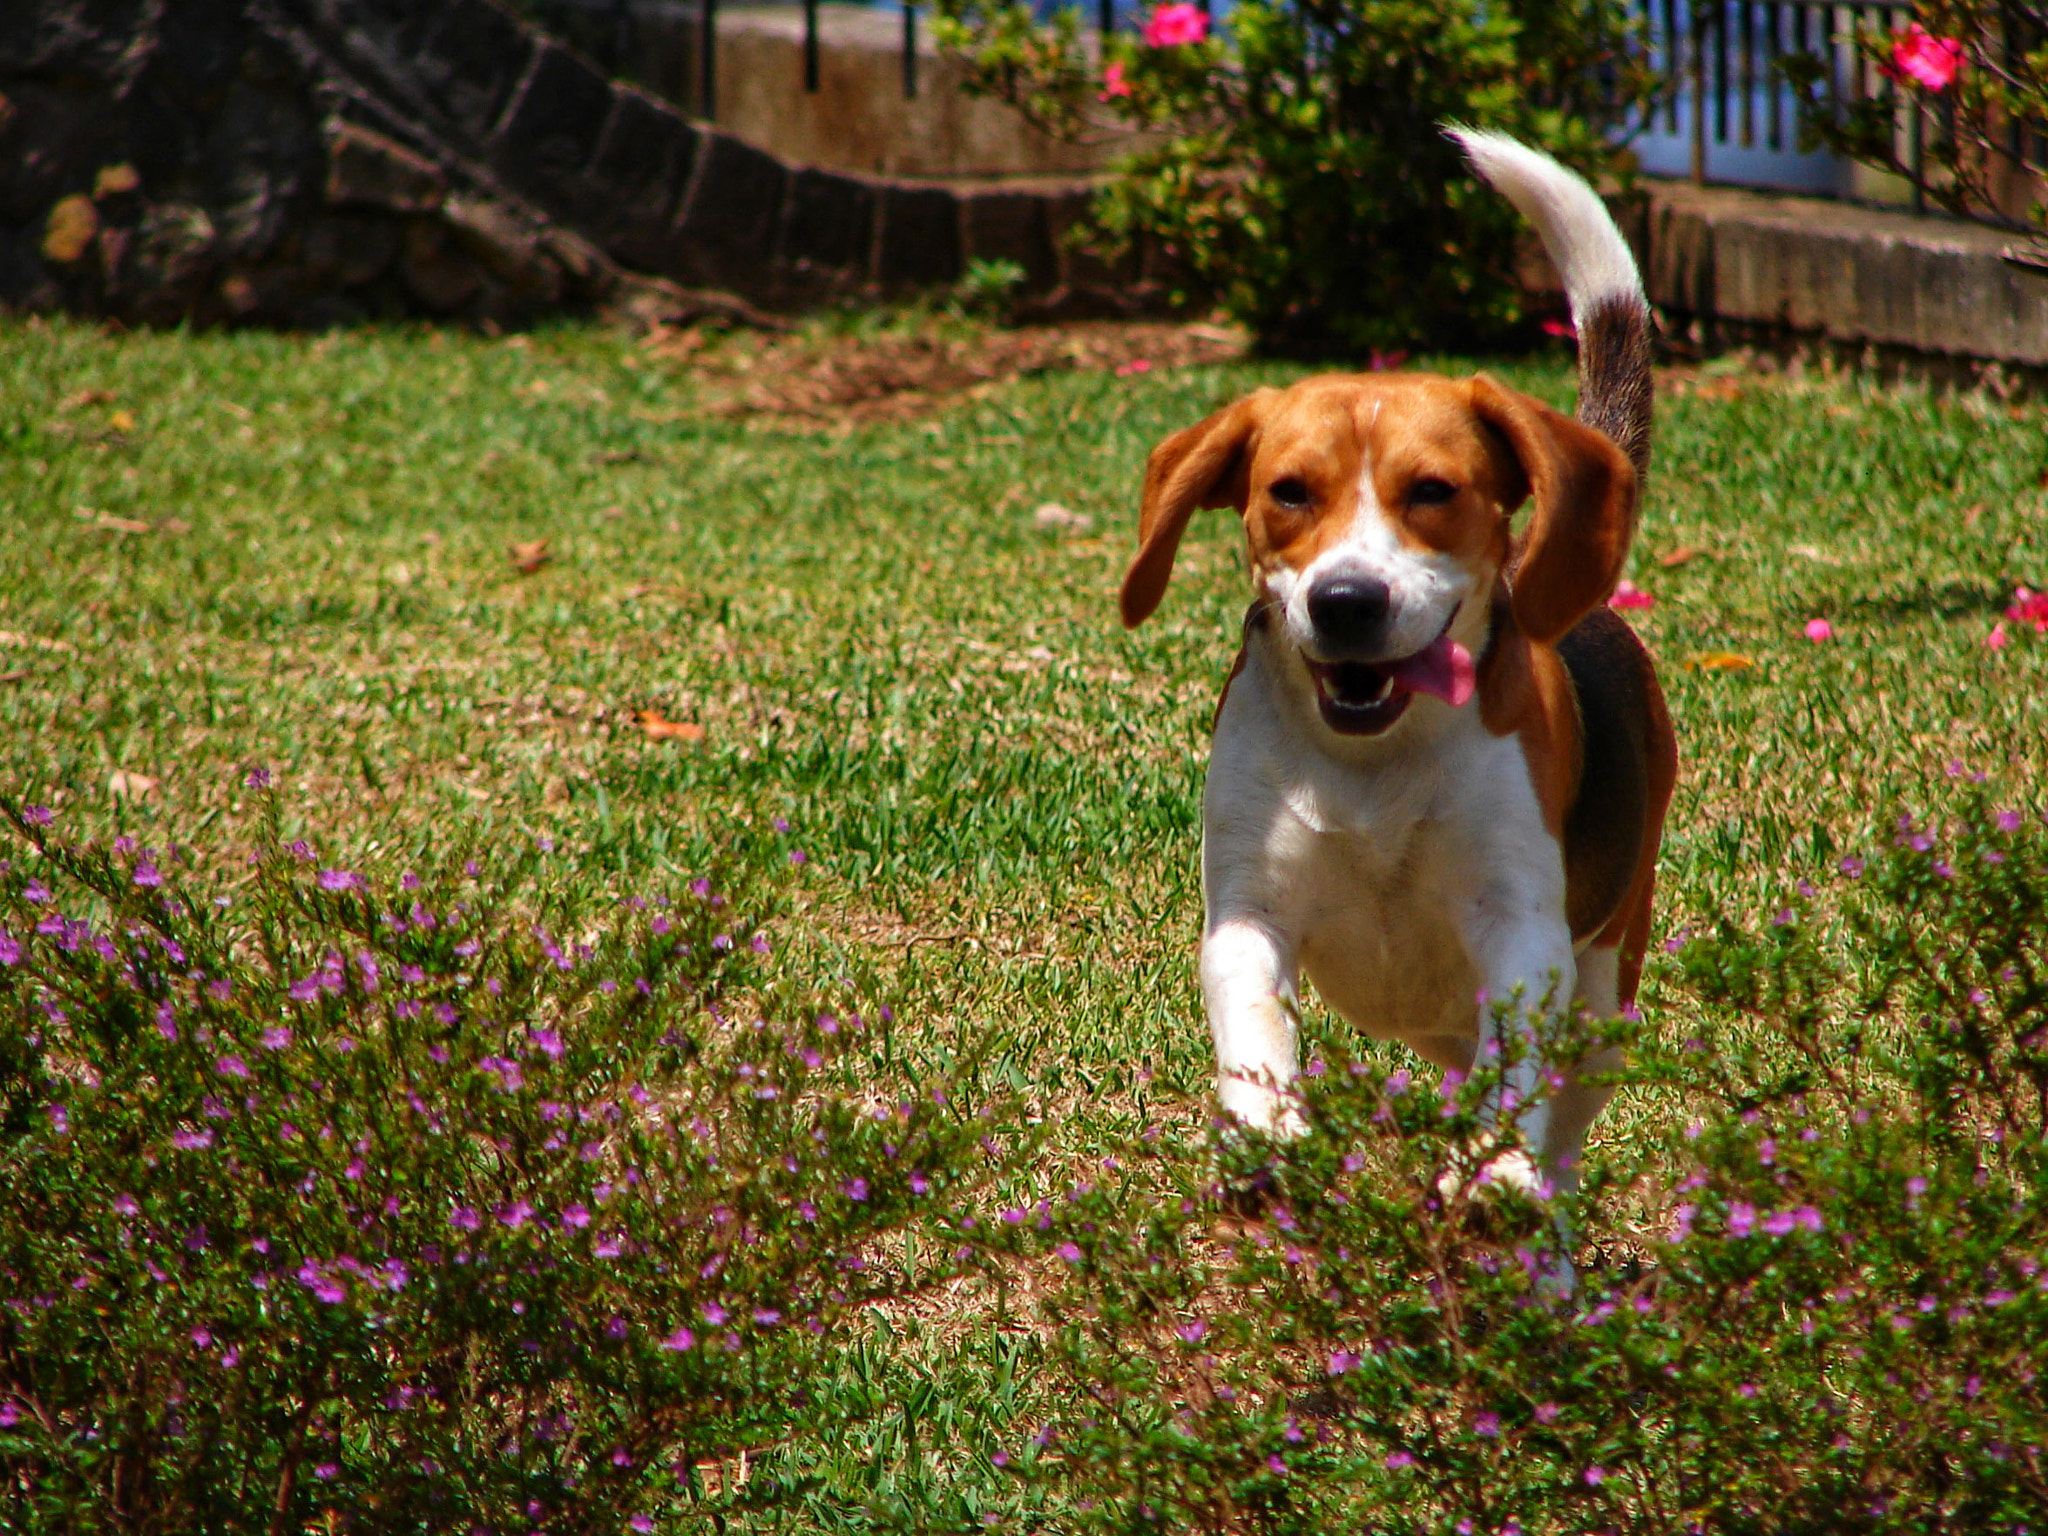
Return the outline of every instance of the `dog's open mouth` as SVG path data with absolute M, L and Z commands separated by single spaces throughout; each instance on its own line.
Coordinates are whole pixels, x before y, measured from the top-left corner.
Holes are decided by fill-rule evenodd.
M 1371 735 L 1384 731 L 1405 711 L 1416 693 L 1427 693 L 1459 708 L 1470 699 L 1476 684 L 1476 667 L 1468 650 L 1444 634 L 1414 655 L 1371 663 L 1354 662 L 1308 663 L 1317 685 L 1319 707 L 1326 724 L 1341 734 Z

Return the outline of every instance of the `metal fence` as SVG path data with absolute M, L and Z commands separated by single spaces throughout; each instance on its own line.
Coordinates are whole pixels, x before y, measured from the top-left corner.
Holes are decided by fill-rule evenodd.
M 1742 185 L 1841 195 L 1851 189 L 1851 166 L 1837 156 L 1800 144 L 1798 102 L 1781 69 L 1787 56 L 1806 54 L 1821 60 L 1823 87 L 1830 107 L 1876 98 L 1892 105 L 1900 128 L 1900 158 L 1918 175 L 1924 164 L 1928 113 L 1854 45 L 1859 33 L 1902 31 L 1913 15 L 1908 0 L 1859 0 L 1855 3 L 1818 3 L 1807 0 L 1639 0 L 1652 66 L 1663 82 L 1655 103 L 1635 132 L 1634 145 L 1646 171 Z

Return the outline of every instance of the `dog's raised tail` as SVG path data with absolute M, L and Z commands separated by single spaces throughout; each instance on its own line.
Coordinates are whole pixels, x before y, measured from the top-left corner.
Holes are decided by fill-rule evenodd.
M 1458 142 L 1482 177 L 1511 201 L 1534 226 L 1563 282 L 1579 343 L 1580 419 L 1608 435 L 1630 457 L 1640 477 L 1647 474 L 1652 404 L 1650 315 L 1639 271 L 1629 248 L 1600 197 L 1583 179 L 1547 155 L 1504 135 L 1453 127 L 1449 135 Z

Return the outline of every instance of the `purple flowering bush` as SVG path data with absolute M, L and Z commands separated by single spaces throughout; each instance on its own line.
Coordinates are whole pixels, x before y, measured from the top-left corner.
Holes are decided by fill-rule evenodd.
M 1660 1109 L 1595 1142 L 1582 1192 L 1561 1201 L 1571 1238 L 1535 1203 L 1489 1184 L 1470 1153 L 1499 1080 L 1497 1060 L 1444 1085 L 1375 1064 L 1319 1061 L 1302 1086 L 1311 1134 L 1280 1146 L 1217 1128 L 1207 1162 L 1144 1139 L 1010 1234 L 1010 1249 L 1044 1269 L 1043 1322 L 1069 1397 L 1003 1446 L 998 1463 L 1067 1524 L 1113 1530 L 1478 1532 L 1599 1531 L 2026 1531 L 2048 1503 L 2048 1196 L 2042 1138 L 2048 1079 L 2048 849 L 2039 819 L 1987 808 L 1948 832 L 1909 821 L 1881 857 L 1844 860 L 1833 891 L 1811 889 L 1751 927 L 1729 920 L 1671 944 L 1657 987 L 1692 1003 L 1706 1028 L 1669 1042 L 1636 1024 L 1560 1024 L 1553 1048 L 1576 1049 L 1605 1034 L 1633 1036 L 1629 1094 Z M 1575 1257 L 1576 1288 L 1560 1286 L 1559 1254 Z
M 71 842 L 47 810 L 2 802 L 11 844 L 0 885 L 0 1527 L 245 1530 L 651 1530 L 749 1497 L 723 1464 L 822 1415 L 810 1392 L 821 1352 L 867 1310 L 948 1278 L 949 1253 L 905 1238 L 988 1169 L 987 1121 L 957 1109 L 945 1084 L 855 1076 L 846 1047 L 864 1031 L 859 1002 L 790 987 L 767 959 L 767 903 L 696 883 L 670 896 L 630 900 L 596 924 L 553 905 L 534 852 L 396 880 L 328 866 L 275 830 L 246 864 L 174 849 Z

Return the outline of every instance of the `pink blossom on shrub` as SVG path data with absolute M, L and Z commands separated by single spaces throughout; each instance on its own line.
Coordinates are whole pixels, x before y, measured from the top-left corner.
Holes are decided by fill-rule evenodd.
M 1203 41 L 1208 35 L 1209 19 L 1198 5 L 1190 3 L 1175 3 L 1156 6 L 1143 30 L 1143 39 L 1148 46 L 1156 48 L 1190 45 Z
M 1944 91 L 1952 82 L 1962 66 L 1963 46 L 1959 40 L 1936 38 L 1916 22 L 1908 25 L 1893 46 L 1890 67 L 1886 70 L 1896 78 L 1908 79 L 1934 92 Z
M 1114 98 L 1127 97 L 1133 93 L 1122 63 L 1113 61 L 1105 67 L 1102 79 L 1103 87 L 1098 99 L 1106 103 Z

